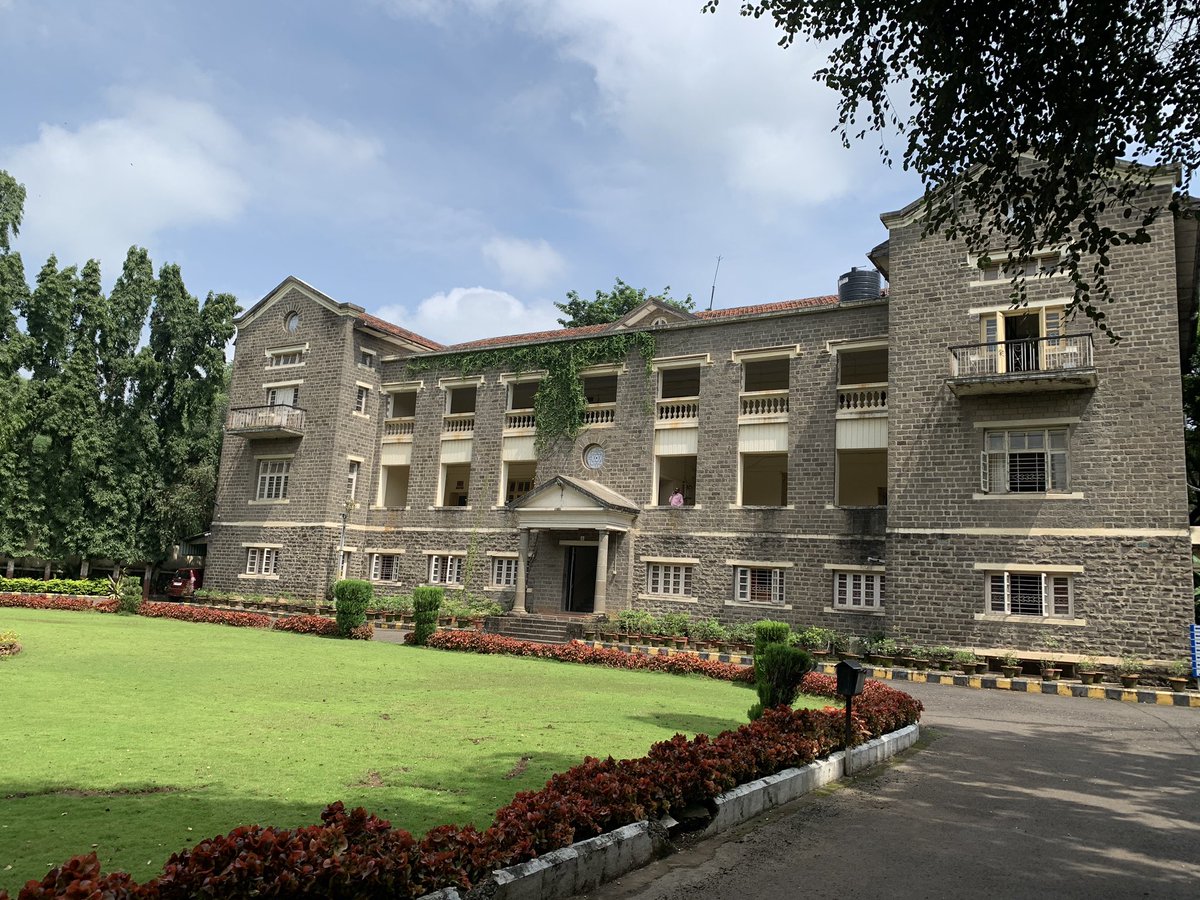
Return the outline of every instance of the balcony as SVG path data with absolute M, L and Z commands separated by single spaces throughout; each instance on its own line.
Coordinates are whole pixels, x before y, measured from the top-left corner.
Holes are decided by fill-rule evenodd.
M 658 400 L 656 406 L 656 428 L 691 427 L 697 427 L 698 421 L 699 397 L 690 398 L 675 398 Z
M 412 442 L 416 417 L 409 416 L 405 417 L 395 417 L 383 420 L 383 439 L 384 443 L 403 442 Z
M 231 408 L 228 412 L 226 427 L 226 433 L 240 435 L 249 439 L 273 439 L 297 437 L 303 437 L 305 412 L 302 408 L 282 405 Z
M 444 415 L 443 428 L 443 434 L 458 434 L 469 436 L 473 434 L 475 423 L 475 413 L 470 411 L 465 413 L 449 413 Z
M 838 385 L 838 399 L 837 418 L 863 418 L 887 416 L 887 404 L 888 386 L 887 382 Z
M 789 389 L 780 390 L 745 391 L 740 394 L 740 408 L 739 421 L 744 423 L 751 422 L 787 422 L 789 412 Z
M 504 429 L 505 433 L 533 433 L 536 429 L 536 419 L 533 409 L 507 411 L 505 418 Z
M 583 417 L 583 427 L 591 427 L 613 425 L 615 421 L 616 402 L 608 403 L 590 403 L 586 405 Z
M 1097 386 L 1097 373 L 1094 367 L 1092 334 L 1088 333 L 951 347 L 951 373 L 946 382 L 956 396 L 1091 389 Z

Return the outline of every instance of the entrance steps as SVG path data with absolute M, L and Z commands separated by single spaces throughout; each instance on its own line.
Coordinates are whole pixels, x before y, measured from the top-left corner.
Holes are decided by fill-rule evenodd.
M 489 618 L 485 625 L 485 631 L 516 639 L 551 644 L 564 644 L 576 637 L 581 637 L 581 625 L 590 620 L 590 616 L 544 615 L 530 614 L 521 616 L 509 614 L 502 616 Z

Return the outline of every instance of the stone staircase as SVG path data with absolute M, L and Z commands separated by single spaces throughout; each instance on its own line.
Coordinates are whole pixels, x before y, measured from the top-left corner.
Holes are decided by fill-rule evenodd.
M 510 615 L 489 618 L 485 625 L 485 631 L 516 639 L 551 644 L 564 644 L 580 634 L 580 626 L 591 618 L 587 616 L 574 617 L 561 615 L 553 616 L 529 614 L 524 616 Z

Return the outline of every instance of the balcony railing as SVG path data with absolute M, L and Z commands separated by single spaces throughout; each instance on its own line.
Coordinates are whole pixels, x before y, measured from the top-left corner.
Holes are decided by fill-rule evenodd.
M 473 432 L 475 425 L 475 412 L 468 413 L 453 413 L 444 415 L 443 432 L 448 433 L 456 433 Z
M 398 440 L 411 439 L 414 432 L 415 417 L 395 417 L 384 420 L 383 429 L 383 435 L 385 439 L 389 438 Z
M 279 405 L 240 407 L 229 409 L 226 425 L 226 430 L 230 433 L 262 437 L 287 437 L 304 435 L 305 410 L 299 407 Z
M 952 347 L 952 377 L 973 377 L 1003 375 L 1021 375 L 1029 373 L 1065 371 L 1093 367 L 1093 343 L 1091 333 L 1077 334 Z
M 523 431 L 534 430 L 536 427 L 535 413 L 531 410 L 515 410 L 506 412 L 504 431 Z
M 845 417 L 876 415 L 887 412 L 888 382 L 845 385 L 838 385 L 838 415 Z
M 586 406 L 583 418 L 584 427 L 612 424 L 615 422 L 616 403 L 593 403 Z
M 789 390 L 780 390 L 741 392 L 740 418 L 786 418 L 789 412 Z
M 698 398 L 672 398 L 657 400 L 657 422 L 662 423 L 695 425 L 698 421 L 698 411 L 699 405 Z

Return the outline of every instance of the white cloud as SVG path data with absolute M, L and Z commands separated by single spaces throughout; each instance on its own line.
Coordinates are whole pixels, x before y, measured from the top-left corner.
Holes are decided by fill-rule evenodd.
M 481 249 L 483 256 L 497 268 L 505 281 L 525 288 L 542 288 L 565 274 L 567 266 L 562 256 L 544 239 L 530 240 L 499 236 L 487 241 Z
M 440 292 L 421 301 L 413 313 L 401 305 L 388 305 L 375 310 L 375 315 L 443 343 L 449 344 L 486 337 L 551 329 L 559 327 L 556 321 L 557 309 L 549 302 L 526 303 L 505 292 L 479 286 L 468 288 L 456 287 L 447 292 Z
M 240 133 L 209 104 L 144 92 L 114 92 L 109 99 L 122 113 L 73 128 L 42 124 L 36 141 L 0 150 L 0 165 L 27 186 L 28 196 L 21 238 L 22 246 L 42 256 L 55 251 L 63 262 L 78 262 L 98 256 L 110 272 L 117 270 L 130 244 L 148 244 L 165 229 L 204 222 L 229 222 L 241 212 L 251 191 L 240 162 L 245 149 Z

